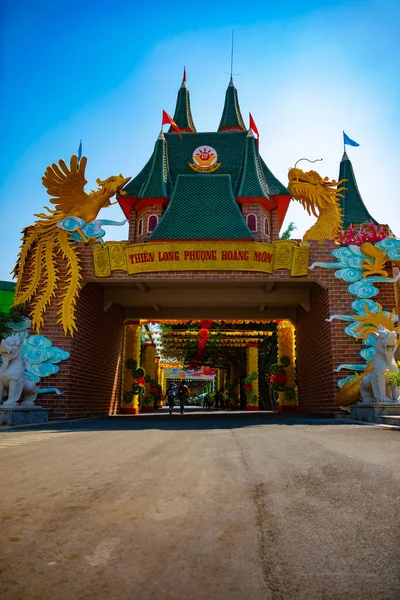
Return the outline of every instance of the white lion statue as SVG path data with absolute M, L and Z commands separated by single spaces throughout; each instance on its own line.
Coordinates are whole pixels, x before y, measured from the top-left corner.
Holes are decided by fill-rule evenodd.
M 19 406 L 26 407 L 34 407 L 38 391 L 36 383 L 25 376 L 25 366 L 20 354 L 22 339 L 16 334 L 2 340 L 0 346 L 0 352 L 2 359 L 2 364 L 0 367 L 0 404 L 6 389 L 8 396 L 7 400 L 1 405 L 4 407 L 15 407 Z M 20 398 L 24 400 L 19 403 Z
M 378 331 L 373 334 L 376 338 L 375 347 L 375 353 L 371 372 L 365 375 L 361 381 L 360 388 L 361 395 L 363 402 L 367 403 L 378 402 L 400 402 L 400 388 L 393 386 L 385 374 L 387 370 L 394 372 L 399 371 L 395 358 L 395 354 L 397 346 L 397 336 L 395 331 L 390 331 L 379 324 Z

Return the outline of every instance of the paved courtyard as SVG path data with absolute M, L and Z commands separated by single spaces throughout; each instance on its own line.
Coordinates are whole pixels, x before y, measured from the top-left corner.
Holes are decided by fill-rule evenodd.
M 164 414 L 94 419 L 0 432 L 1 500 L 0 597 L 4 600 L 222 600 L 288 600 L 294 599 L 399 600 L 400 592 L 400 431 L 300 416 L 280 416 L 272 414 L 223 414 L 192 412 L 181 416 Z

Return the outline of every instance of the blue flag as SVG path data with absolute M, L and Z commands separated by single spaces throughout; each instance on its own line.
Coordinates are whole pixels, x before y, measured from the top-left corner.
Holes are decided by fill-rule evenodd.
M 78 150 L 78 163 L 81 160 L 82 156 L 82 140 L 80 140 L 80 142 Z
M 344 145 L 357 146 L 359 146 L 359 144 L 353 140 L 348 137 L 344 131 L 343 130 L 344 144 Z

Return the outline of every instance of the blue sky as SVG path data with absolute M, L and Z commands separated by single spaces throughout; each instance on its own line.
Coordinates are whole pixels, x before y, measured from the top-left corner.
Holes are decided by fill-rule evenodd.
M 231 31 L 235 30 L 235 82 L 244 119 L 251 111 L 261 134 L 260 151 L 271 170 L 285 184 L 288 170 L 301 157 L 325 159 L 315 167 L 322 174 L 336 179 L 343 150 L 342 130 L 361 144 L 359 148 L 348 148 L 362 196 L 370 212 L 380 222 L 389 223 L 396 234 L 400 236 L 400 204 L 397 189 L 400 155 L 400 95 L 398 27 L 400 12 L 399 0 L 361 1 L 252 1 L 248 6 L 234 0 L 214 3 L 105 1 L 3 0 L 0 6 L 1 115 L 3 138 L 0 166 L 0 280 L 8 280 L 18 252 L 21 231 L 50 200 L 40 181 L 46 166 L 76 152 L 82 137 L 84 154 L 88 156 L 87 191 L 96 187 L 95 180 L 119 173 L 134 177 L 149 157 L 160 128 L 161 110 L 172 113 L 185 64 L 194 120 L 199 132 L 217 129 L 229 80 Z M 287 217 L 298 225 L 297 235 L 301 235 L 313 222 L 299 205 L 293 202 Z M 124 219 L 118 206 L 102 211 L 101 218 Z M 106 239 L 124 239 L 127 233 L 125 228 L 110 228 Z

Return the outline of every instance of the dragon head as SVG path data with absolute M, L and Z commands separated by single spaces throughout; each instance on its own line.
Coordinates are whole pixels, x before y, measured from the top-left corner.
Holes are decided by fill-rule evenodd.
M 110 177 L 105 180 L 96 179 L 96 181 L 99 186 L 99 190 L 104 198 L 104 202 L 102 208 L 109 206 L 113 203 L 109 199 L 118 193 L 124 196 L 125 192 L 121 191 L 124 186 L 131 179 L 130 177 L 126 178 L 121 174 L 119 175 Z
M 330 181 L 328 177 L 322 178 L 317 172 L 313 170 L 305 172 L 297 168 L 291 168 L 288 175 L 289 180 L 288 187 L 293 197 L 301 203 L 308 213 L 318 217 L 319 215 L 315 208 L 322 209 L 335 204 L 338 198 L 344 196 L 340 193 L 346 188 L 340 186 L 345 180 L 336 181 L 334 180 Z

